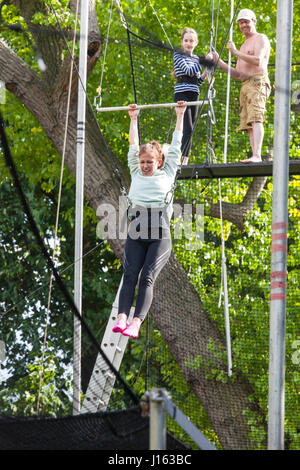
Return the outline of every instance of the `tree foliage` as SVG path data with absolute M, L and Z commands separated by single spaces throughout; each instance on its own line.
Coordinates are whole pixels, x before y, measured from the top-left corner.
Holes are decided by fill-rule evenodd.
M 0 223 L 1 267 L 1 306 L 3 310 L 1 336 L 7 347 L 6 373 L 20 378 L 12 390 L 10 404 L 1 396 L 1 411 L 6 412 L 10 405 L 15 413 L 33 414 L 36 408 L 31 388 L 37 389 L 37 370 L 41 352 L 50 274 L 35 244 L 3 159 L 1 159 L 1 219 Z M 265 421 L 267 416 L 268 368 L 268 330 L 272 188 L 270 178 L 250 214 L 246 217 L 243 234 L 233 223 L 225 220 L 223 226 L 228 267 L 228 293 L 230 301 L 231 330 L 234 359 L 233 381 L 238 379 L 241 370 L 248 379 L 253 391 L 249 400 L 259 404 L 264 413 L 256 413 L 250 406 L 245 410 L 255 447 L 262 448 L 265 444 Z M 2 108 L 11 149 L 36 222 L 49 249 L 53 240 L 61 164 L 56 142 L 51 142 L 42 125 L 15 96 L 14 89 L 6 92 L 6 101 Z M 84 214 L 84 251 L 87 255 L 84 264 L 84 312 L 96 335 L 101 338 L 120 279 L 120 262 L 106 242 L 97 241 L 95 209 L 87 196 Z M 287 307 L 286 432 L 287 445 L 291 449 L 299 448 L 299 424 L 295 412 L 299 390 L 299 365 L 293 360 L 294 344 L 299 338 L 299 296 L 297 287 L 299 283 L 299 177 L 291 177 L 289 199 L 289 293 Z M 109 25 L 110 2 L 98 2 L 96 6 L 101 35 L 105 38 L 109 26 L 109 39 L 105 61 L 103 55 L 89 78 L 87 92 L 92 104 L 103 73 L 102 106 L 124 105 L 135 101 L 126 33 L 115 8 Z M 132 18 L 155 38 L 166 41 L 161 23 L 173 44 L 179 45 L 179 31 L 188 24 L 199 32 L 198 54 L 208 53 L 212 30 L 212 2 L 188 1 L 164 2 L 156 1 L 122 2 L 124 13 Z M 48 32 L 59 31 L 57 19 L 68 38 L 70 48 L 76 14 L 70 11 L 68 1 L 41 2 L 43 6 L 30 20 L 32 30 L 28 30 L 28 19 L 19 14 L 21 1 L 2 6 L 1 38 L 40 78 L 35 46 L 43 44 L 33 27 L 38 26 L 41 35 L 49 35 L 49 48 L 52 36 Z M 206 216 L 205 221 L 205 244 L 203 249 L 195 251 L 186 250 L 185 240 L 174 242 L 174 251 L 213 321 L 224 335 L 224 318 L 219 303 L 221 280 L 220 261 L 222 257 L 219 219 Z M 49 414 L 63 412 L 69 407 L 69 400 L 54 391 L 61 387 L 52 373 L 54 363 L 59 371 L 67 367 L 71 360 L 72 342 L 64 339 L 72 336 L 72 322 L 60 313 L 68 308 L 59 292 L 55 291 L 52 299 L 53 327 L 49 332 L 46 377 L 42 403 L 43 411 Z M 160 332 L 155 329 L 151 354 L 154 364 L 152 381 L 166 384 L 187 413 L 193 407 L 198 409 L 199 426 L 218 443 L 218 438 L 195 397 L 178 379 L 181 373 Z M 68 289 L 73 289 L 73 266 L 75 181 L 72 172 L 64 168 L 59 231 L 59 266 Z M 125 165 L 128 143 L 128 119 L 126 114 L 103 114 L 97 117 L 99 127 L 117 160 Z M 271 41 L 271 63 L 275 63 L 276 35 L 276 1 L 269 0 L 263 3 L 251 1 L 246 6 L 256 11 L 260 31 L 265 33 Z M 122 366 L 127 379 L 139 392 L 143 392 L 144 382 L 139 370 L 146 346 L 146 337 L 142 336 L 141 341 L 129 347 Z M 218 184 L 211 181 L 203 193 L 203 182 L 188 183 L 178 186 L 176 196 L 190 202 L 197 200 L 219 202 Z M 214 11 L 214 40 L 218 51 L 222 48 L 228 34 L 230 2 L 221 2 L 216 29 L 217 10 Z M 229 382 L 226 372 L 199 356 L 184 360 L 192 370 L 205 369 L 206 380 Z M 223 200 L 237 205 L 246 193 L 251 180 L 227 180 L 222 187 Z M 299 159 L 299 117 L 292 111 L 290 157 Z M 298 33 L 299 5 L 295 4 L 293 62 L 299 62 Z M 246 150 L 244 141 L 231 136 L 230 146 L 237 160 Z M 58 53 L 55 62 L 47 69 L 48 85 L 63 61 Z M 224 102 L 218 99 L 218 93 L 215 102 L 219 126 L 223 129 Z M 55 45 L 66 58 L 69 50 L 60 35 Z M 219 128 L 214 131 L 215 149 L 222 149 Z M 3 25 L 19 24 L 26 35 Z M 242 39 L 234 25 L 234 40 L 238 46 Z M 213 354 L 220 354 L 211 340 L 208 346 Z M 83 359 L 92 362 L 87 345 Z M 268 128 L 272 136 L 272 116 L 268 115 Z M 221 75 L 217 77 L 219 90 L 225 82 Z M 36 6 L 37 2 L 29 1 L 28 14 L 32 5 Z M 300 69 L 294 67 L 294 78 Z M 54 407 L 49 406 L 55 395 Z M 233 101 L 234 115 L 237 111 Z M 38 327 L 32 328 L 33 321 Z

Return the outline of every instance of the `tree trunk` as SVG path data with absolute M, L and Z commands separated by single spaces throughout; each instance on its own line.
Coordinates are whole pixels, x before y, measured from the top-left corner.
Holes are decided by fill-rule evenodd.
M 154 300 L 150 310 L 157 326 L 162 334 L 181 370 L 190 388 L 195 394 L 204 408 L 218 437 L 223 449 L 250 449 L 249 430 L 245 410 L 253 409 L 260 414 L 259 409 L 250 405 L 249 396 L 252 392 L 248 381 L 240 372 L 233 378 L 227 378 L 226 350 L 225 340 L 214 323 L 204 309 L 198 294 L 175 257 L 171 257 L 169 262 L 160 275 L 156 283 Z M 216 378 L 217 373 L 221 373 L 220 378 Z
M 156 283 L 154 300 L 151 309 L 151 313 L 166 342 L 179 365 L 188 384 L 206 410 L 223 449 L 249 449 L 251 445 L 248 437 L 249 427 L 243 411 L 250 406 L 249 401 L 250 387 L 245 377 L 240 374 L 224 383 L 216 380 L 213 375 L 213 368 L 226 372 L 226 363 L 207 347 L 212 344 L 221 351 L 225 352 L 225 342 L 217 327 L 210 319 L 209 315 L 203 308 L 200 298 L 177 259 L 172 257 Z M 66 113 L 66 102 L 68 81 L 66 77 L 70 68 L 70 60 L 61 63 L 54 82 L 49 83 L 49 74 L 41 78 L 14 53 L 4 43 L 0 42 L 0 79 L 5 82 L 7 89 L 19 99 L 39 121 L 48 137 L 60 154 L 62 154 Z M 120 189 L 113 170 L 119 168 L 124 186 L 129 187 L 129 179 L 127 171 L 112 153 L 99 129 L 92 110 L 87 106 L 85 174 L 84 190 L 86 198 L 96 213 L 100 205 L 104 203 L 113 205 L 118 215 Z M 75 178 L 76 117 L 77 99 L 76 73 L 74 74 L 65 161 L 66 165 Z M 101 45 L 94 35 L 89 45 L 88 68 L 90 72 L 100 55 Z M 29 2 L 15 1 L 29 23 L 30 18 L 37 5 L 41 8 L 41 3 L 33 0 Z M 116 239 L 108 240 L 117 257 L 121 259 L 123 250 L 123 240 Z M 55 62 L 58 71 L 58 60 L 48 56 L 45 63 Z M 57 51 L 62 47 L 59 40 Z M 39 36 L 39 44 L 43 40 Z

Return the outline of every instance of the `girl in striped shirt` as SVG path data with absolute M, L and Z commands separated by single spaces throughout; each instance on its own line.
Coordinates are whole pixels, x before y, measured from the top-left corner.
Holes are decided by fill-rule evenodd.
M 202 68 L 199 62 L 198 56 L 194 55 L 193 52 L 198 43 L 198 36 L 196 31 L 191 28 L 184 28 L 184 29 L 181 35 L 181 45 L 182 53 L 178 51 L 175 52 L 173 57 L 174 65 L 174 73 L 177 80 L 175 87 L 174 102 L 183 101 L 198 101 L 199 93 L 199 86 L 201 86 L 206 77 L 206 72 L 201 73 Z M 188 106 L 184 115 L 183 134 L 181 149 L 183 157 L 183 162 L 184 166 L 188 163 L 188 159 L 191 148 L 193 130 L 198 110 L 197 106 Z

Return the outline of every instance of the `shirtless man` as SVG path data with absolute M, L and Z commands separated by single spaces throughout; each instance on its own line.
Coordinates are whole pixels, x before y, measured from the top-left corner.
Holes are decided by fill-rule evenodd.
M 267 37 L 263 34 L 256 32 L 256 18 L 254 12 L 248 9 L 243 9 L 238 13 L 237 22 L 241 31 L 245 38 L 244 42 L 239 50 L 236 49 L 235 44 L 231 41 L 227 42 L 227 47 L 230 52 L 237 57 L 237 64 L 235 68 L 230 68 L 231 77 L 242 81 L 240 93 L 240 125 L 237 129 L 248 132 L 252 153 L 251 158 L 242 161 L 242 163 L 255 163 L 261 161 L 261 151 L 264 134 L 264 121 L 265 105 L 270 93 L 270 84 L 268 76 L 268 64 L 270 52 L 270 43 Z M 213 55 L 213 59 L 221 69 L 228 73 L 228 65 L 219 59 L 218 55 L 214 50 Z

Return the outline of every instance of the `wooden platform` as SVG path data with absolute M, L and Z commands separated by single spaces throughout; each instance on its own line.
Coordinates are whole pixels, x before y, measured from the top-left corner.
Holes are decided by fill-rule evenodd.
M 180 180 L 191 179 L 227 178 L 251 177 L 260 176 L 272 176 L 273 170 L 273 162 L 261 162 L 249 164 L 237 163 L 202 165 L 190 165 L 182 166 L 177 178 Z M 289 165 L 289 175 L 300 175 L 300 159 L 296 160 L 290 160 Z

